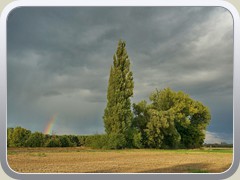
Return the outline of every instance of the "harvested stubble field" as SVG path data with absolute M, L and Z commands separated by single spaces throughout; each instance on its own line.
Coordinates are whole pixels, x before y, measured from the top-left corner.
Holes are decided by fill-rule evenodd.
M 21 173 L 220 173 L 226 171 L 231 166 L 233 155 L 232 149 L 205 149 L 183 150 L 166 150 L 144 149 L 108 150 L 100 150 L 78 147 L 73 148 L 8 148 L 8 162 L 10 167 L 15 171 Z

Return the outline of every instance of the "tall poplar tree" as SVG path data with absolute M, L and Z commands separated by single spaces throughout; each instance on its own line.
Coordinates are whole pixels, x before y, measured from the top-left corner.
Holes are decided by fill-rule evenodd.
M 114 143 L 116 144 L 116 148 L 121 148 L 127 145 L 131 126 L 132 122 L 133 116 L 131 109 L 131 101 L 130 99 L 133 95 L 134 82 L 133 81 L 133 75 L 130 69 L 130 61 L 126 49 L 126 45 L 124 41 L 120 40 L 118 43 L 118 46 L 116 52 L 113 57 L 113 65 L 111 66 L 109 80 L 108 84 L 107 99 L 107 105 L 105 109 L 103 118 L 104 122 L 105 128 L 106 133 L 112 137 L 112 141 L 119 141 Z

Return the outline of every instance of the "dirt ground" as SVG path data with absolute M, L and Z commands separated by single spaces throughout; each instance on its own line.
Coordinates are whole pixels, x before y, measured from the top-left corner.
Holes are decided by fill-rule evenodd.
M 8 157 L 7 157 L 10 168 L 19 173 L 220 173 L 226 171 L 231 165 L 233 156 L 232 149 L 219 149 L 185 150 L 156 150 L 152 149 L 120 150 L 97 150 L 86 148 L 77 147 L 73 148 L 8 148 Z

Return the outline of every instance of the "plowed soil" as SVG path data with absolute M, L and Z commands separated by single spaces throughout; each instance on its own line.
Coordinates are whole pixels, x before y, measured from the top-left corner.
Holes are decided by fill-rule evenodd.
M 88 148 L 76 147 L 74 148 L 8 148 L 8 163 L 11 169 L 19 173 L 221 173 L 227 170 L 231 166 L 233 157 L 232 149 L 210 149 L 178 150 L 157 150 L 153 149 L 107 150 L 97 150 Z

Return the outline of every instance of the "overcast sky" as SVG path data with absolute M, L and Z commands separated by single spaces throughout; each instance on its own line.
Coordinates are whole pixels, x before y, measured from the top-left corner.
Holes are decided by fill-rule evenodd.
M 130 59 L 135 84 L 133 102 L 138 102 L 143 99 L 148 100 L 149 95 L 157 88 L 161 89 L 169 87 L 177 91 L 181 90 L 187 93 L 194 99 L 200 101 L 210 109 L 212 117 L 211 122 L 207 129 L 206 142 L 219 142 L 223 141 L 232 142 L 233 122 L 233 22 L 231 14 L 223 8 L 219 7 L 147 7 L 142 8 L 136 7 L 73 7 L 69 8 L 51 7 L 30 7 L 26 8 L 17 8 L 9 14 L 7 28 L 7 42 L 8 114 L 8 127 L 21 126 L 30 130 L 43 132 L 52 115 L 56 115 L 56 120 L 53 129 L 57 134 L 81 134 L 104 133 L 104 127 L 102 118 L 106 102 L 106 93 L 110 67 L 113 61 L 112 57 L 117 47 L 118 39 L 126 40 L 126 46 Z

